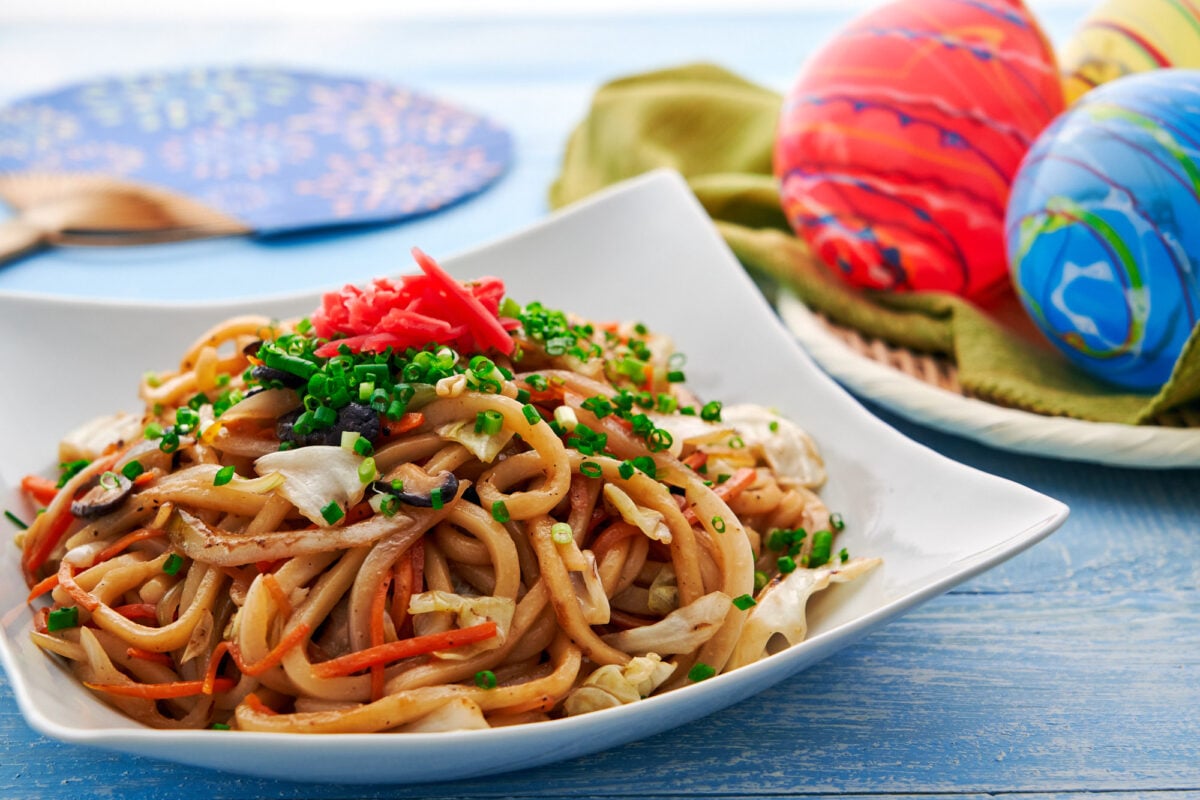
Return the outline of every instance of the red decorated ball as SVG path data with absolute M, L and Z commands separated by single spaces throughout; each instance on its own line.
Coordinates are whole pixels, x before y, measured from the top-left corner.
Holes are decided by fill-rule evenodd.
M 1036 137 L 1065 106 L 1052 46 L 1020 0 L 897 0 L 865 14 L 829 42 L 806 65 L 784 103 L 776 141 L 775 164 L 784 211 L 793 227 L 838 274 L 856 286 L 885 290 L 941 290 L 979 299 L 1007 281 L 1003 223 L 1010 186 L 1021 159 Z

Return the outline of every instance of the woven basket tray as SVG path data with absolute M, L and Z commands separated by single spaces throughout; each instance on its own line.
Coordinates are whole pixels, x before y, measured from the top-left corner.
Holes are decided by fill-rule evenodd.
M 1200 406 L 1195 405 L 1163 415 L 1152 425 L 1135 426 L 1046 416 L 985 401 L 964 390 L 958 379 L 957 366 L 947 357 L 914 352 L 837 324 L 807 308 L 793 296 L 784 292 L 776 303 L 781 317 L 813 358 L 829 373 L 854 392 L 908 419 L 1000 448 L 1051 457 L 1135 467 L 1200 467 Z

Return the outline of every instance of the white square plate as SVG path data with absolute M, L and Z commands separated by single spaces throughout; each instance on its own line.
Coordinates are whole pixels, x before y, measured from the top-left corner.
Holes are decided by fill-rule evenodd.
M 519 769 L 590 753 L 653 734 L 715 712 L 796 673 L 911 608 L 1028 547 L 1061 525 L 1067 507 L 1019 485 L 964 467 L 908 440 L 866 412 L 804 355 L 733 257 L 678 174 L 658 171 L 613 189 L 494 244 L 445 260 L 446 269 L 461 277 L 498 274 L 518 301 L 538 300 L 597 319 L 635 319 L 672 336 L 688 358 L 688 382 L 702 397 L 775 406 L 815 435 L 831 476 L 822 496 L 849 523 L 840 540 L 856 555 L 883 557 L 883 566 L 859 581 L 827 590 L 810 603 L 810 639 L 746 668 L 639 703 L 563 720 L 494 730 L 433 734 L 290 735 L 204 731 L 151 731 L 101 704 L 28 640 L 30 620 L 15 547 L 4 548 L 0 564 L 0 653 L 21 709 L 34 729 L 66 741 L 246 774 L 301 780 L 353 782 L 432 781 Z M 61 300 L 31 295 L 0 294 L 0 410 L 0 507 L 30 512 L 14 489 L 22 475 L 51 467 L 60 434 L 93 416 L 121 408 L 138 410 L 135 387 L 144 370 L 173 366 L 186 346 L 210 324 L 226 316 L 257 311 L 282 317 L 310 312 L 318 302 L 315 294 L 231 303 L 178 305 Z M 379 264 L 379 272 L 412 271 L 400 253 L 395 264 Z

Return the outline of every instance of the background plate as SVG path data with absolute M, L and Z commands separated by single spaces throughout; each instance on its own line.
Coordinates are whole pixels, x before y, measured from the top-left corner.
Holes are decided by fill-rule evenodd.
M 839 339 L 794 295 L 782 290 L 775 303 L 782 319 L 817 363 L 851 391 L 915 422 L 996 447 L 1034 455 L 1119 466 L 1153 468 L 1200 467 L 1200 428 L 1176 428 L 1148 425 L 1142 426 L 1096 422 L 1040 415 L 996 405 L 946 390 L 868 357 Z
M 830 589 L 810 602 L 810 639 L 795 647 L 740 670 L 643 702 L 565 720 L 493 730 L 409 735 L 350 734 L 302 736 L 204 731 L 151 731 L 102 705 L 27 639 L 30 619 L 15 548 L 4 548 L 0 571 L 0 653 L 21 709 L 35 729 L 67 741 L 241 773 L 306 781 L 407 782 L 451 779 L 524 768 L 586 754 L 656 733 L 722 709 L 801 670 L 927 599 L 1021 551 L 1059 527 L 1068 512 L 1063 504 L 1014 483 L 957 464 L 905 438 L 868 413 L 802 352 L 723 243 L 680 176 L 658 171 L 615 188 L 500 242 L 445 260 L 445 266 L 458 277 L 499 274 L 521 302 L 536 299 L 598 319 L 634 318 L 671 335 L 688 358 L 688 383 L 703 396 L 773 405 L 812 431 L 825 454 L 830 480 L 822 496 L 849 523 L 840 540 L 856 555 L 881 555 L 885 564 L 859 582 Z M 145 369 L 169 367 L 205 326 L 227 315 L 258 311 L 283 317 L 315 308 L 315 294 L 231 303 L 175 305 L 69 301 L 34 295 L 0 294 L 0 363 L 12 378 L 0 386 L 0 506 L 30 513 L 13 489 L 22 474 L 49 468 L 60 433 L 100 412 L 137 407 L 134 388 Z M 70 371 L 59 391 L 30 393 L 39 375 Z M 829 699 L 833 714 L 838 703 L 854 704 L 852 696 Z

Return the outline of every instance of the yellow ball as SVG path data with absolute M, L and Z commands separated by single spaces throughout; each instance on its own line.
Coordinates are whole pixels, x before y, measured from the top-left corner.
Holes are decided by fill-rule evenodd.
M 1200 68 L 1200 0 L 1108 0 L 1096 7 L 1066 44 L 1060 59 L 1067 102 L 1072 103 L 1090 89 L 1124 75 L 1168 67 Z

